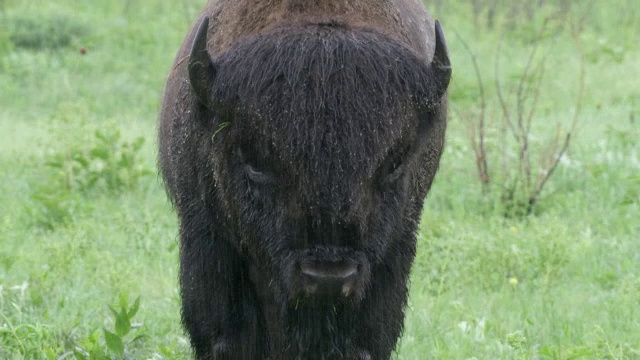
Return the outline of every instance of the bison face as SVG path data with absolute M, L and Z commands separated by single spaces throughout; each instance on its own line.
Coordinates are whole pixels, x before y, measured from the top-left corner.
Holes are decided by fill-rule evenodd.
M 438 25 L 436 53 L 433 63 L 427 64 L 402 44 L 372 30 L 313 25 L 280 29 L 245 39 L 212 61 L 204 48 L 207 27 L 205 22 L 196 37 L 190 65 L 191 84 L 207 115 L 201 126 L 202 139 L 200 152 L 205 154 L 213 180 L 204 191 L 210 203 L 225 213 L 228 224 L 234 231 L 231 239 L 250 260 L 257 277 L 284 298 L 318 301 L 357 301 L 365 295 L 371 277 L 390 251 L 405 251 L 412 259 L 415 243 L 415 232 L 423 199 L 435 174 L 442 149 L 445 124 L 441 99 L 449 82 L 450 68 L 441 31 Z
M 229 143 L 222 152 L 227 155 L 216 159 L 221 192 L 228 209 L 233 211 L 239 241 L 261 267 L 272 269 L 289 297 L 305 296 L 358 298 L 363 295 L 373 265 L 382 261 L 391 242 L 401 240 L 403 228 L 413 228 L 413 204 L 409 201 L 415 190 L 410 187 L 410 180 L 416 180 L 415 139 L 400 123 L 391 122 L 388 128 L 382 127 L 376 131 L 389 140 L 372 141 L 370 137 L 354 135 L 367 130 L 359 127 L 341 126 L 347 124 L 332 116 L 317 119 L 315 123 L 304 126 L 311 131 L 295 132 L 286 125 L 302 119 L 285 119 L 275 128 L 261 124 L 264 118 L 255 114 L 234 117 L 233 121 L 237 126 L 227 132 Z

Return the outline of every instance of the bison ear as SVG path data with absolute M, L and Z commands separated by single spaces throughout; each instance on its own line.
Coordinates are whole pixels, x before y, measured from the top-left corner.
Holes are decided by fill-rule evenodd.
M 445 37 L 439 21 L 435 20 L 435 53 L 430 67 L 432 72 L 436 88 L 435 90 L 438 101 L 445 93 L 448 87 L 451 77 L 452 69 L 448 54 Z
M 205 17 L 202 21 L 195 36 L 191 50 L 188 66 L 189 80 L 192 88 L 196 96 L 201 103 L 208 108 L 211 108 L 212 102 L 212 95 L 213 85 L 217 70 L 207 50 L 207 36 L 209 24 L 209 18 Z

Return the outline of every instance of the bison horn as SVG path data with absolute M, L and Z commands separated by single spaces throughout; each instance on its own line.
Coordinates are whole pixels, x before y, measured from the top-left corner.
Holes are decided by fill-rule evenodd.
M 199 101 L 206 107 L 211 108 L 212 98 L 212 87 L 216 73 L 216 69 L 207 50 L 207 36 L 209 25 L 209 18 L 205 17 L 202 21 L 195 36 L 191 50 L 188 66 L 189 80 L 192 88 Z
M 436 93 L 439 99 L 443 96 L 447 89 L 451 78 L 452 69 L 448 54 L 445 37 L 439 21 L 435 20 L 435 51 L 431 66 L 435 76 L 436 86 L 437 86 Z

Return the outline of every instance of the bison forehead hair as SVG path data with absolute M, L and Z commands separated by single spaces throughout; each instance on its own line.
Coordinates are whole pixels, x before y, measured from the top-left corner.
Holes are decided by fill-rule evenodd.
M 293 28 L 285 27 L 265 34 L 245 39 L 217 59 L 218 68 L 213 97 L 216 101 L 244 110 L 244 116 L 234 116 L 233 125 L 242 128 L 242 134 L 265 154 L 275 151 L 280 160 L 300 167 L 294 174 L 309 174 L 311 178 L 329 180 L 328 176 L 338 184 L 345 185 L 342 177 L 356 174 L 371 178 L 383 159 L 395 145 L 402 146 L 414 141 L 418 131 L 418 112 L 429 110 L 417 105 L 427 103 L 423 99 L 434 98 L 433 82 L 426 70 L 426 64 L 404 45 L 373 30 L 355 29 L 334 25 Z

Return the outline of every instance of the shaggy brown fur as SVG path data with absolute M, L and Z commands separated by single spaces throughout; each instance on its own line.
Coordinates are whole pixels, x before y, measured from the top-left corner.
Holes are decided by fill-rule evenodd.
M 451 75 L 443 35 L 434 36 L 434 24 L 417 0 L 213 0 L 206 6 L 200 27 L 192 29 L 180 51 L 167 84 L 159 127 L 160 167 L 169 194 L 180 219 L 180 277 L 183 321 L 198 359 L 269 359 L 274 360 L 389 359 L 401 332 L 407 297 L 407 280 L 415 253 L 417 228 L 423 200 L 432 183 L 442 153 L 446 123 L 446 89 Z M 343 268 L 352 269 L 345 278 L 315 279 L 314 270 L 338 276 Z
M 335 22 L 345 23 L 355 26 L 364 26 L 377 29 L 386 35 L 394 37 L 405 42 L 425 57 L 433 52 L 433 23 L 420 0 L 254 0 L 214 0 L 209 2 L 202 14 L 202 18 L 206 16 L 211 17 L 209 50 L 214 54 L 226 50 L 236 41 L 243 36 L 259 33 L 283 24 Z M 186 42 L 190 44 L 188 37 Z

